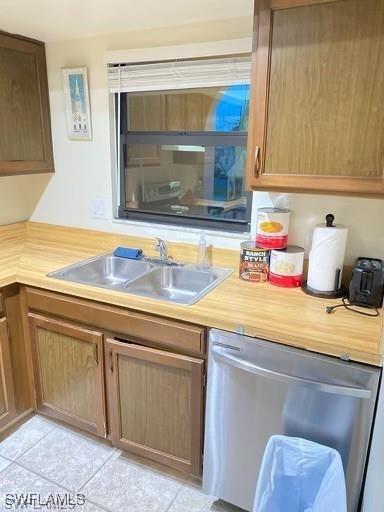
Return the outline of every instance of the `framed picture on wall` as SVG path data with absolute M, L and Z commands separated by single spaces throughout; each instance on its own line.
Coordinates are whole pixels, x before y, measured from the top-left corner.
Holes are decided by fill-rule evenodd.
M 90 109 L 87 75 L 87 71 L 86 67 L 78 67 L 74 68 L 62 68 L 64 84 L 68 138 L 71 140 L 92 140 L 92 131 Z

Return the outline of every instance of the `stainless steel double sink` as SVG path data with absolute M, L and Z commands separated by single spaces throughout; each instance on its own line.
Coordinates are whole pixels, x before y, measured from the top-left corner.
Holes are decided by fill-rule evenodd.
M 133 260 L 117 257 L 112 254 L 106 254 L 80 262 L 48 274 L 49 277 L 95 286 L 171 302 L 183 305 L 189 305 L 195 303 L 224 280 L 233 271 L 225 268 L 213 267 L 202 269 L 189 265 L 176 264 L 172 262 L 146 259 L 140 260 Z

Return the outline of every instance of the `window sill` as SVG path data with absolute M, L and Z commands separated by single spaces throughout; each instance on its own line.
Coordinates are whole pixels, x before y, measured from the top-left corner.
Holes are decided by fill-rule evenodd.
M 205 232 L 208 242 L 216 247 L 231 249 L 239 249 L 239 243 L 251 239 L 251 232 L 240 233 L 221 231 L 204 228 L 200 228 L 160 224 L 149 222 L 117 218 L 113 218 L 112 222 L 116 227 L 116 231 L 120 231 L 119 226 L 123 229 L 124 234 L 128 234 L 136 236 L 147 237 L 159 237 L 167 240 L 176 242 L 197 243 L 199 237 L 202 231 Z

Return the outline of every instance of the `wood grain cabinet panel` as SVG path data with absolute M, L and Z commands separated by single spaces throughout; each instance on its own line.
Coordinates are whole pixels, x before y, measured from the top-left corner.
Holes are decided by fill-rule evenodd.
M 27 307 L 34 311 L 67 319 L 71 321 L 97 326 L 98 329 L 121 334 L 148 345 L 155 344 L 170 348 L 176 352 L 185 352 L 195 354 L 206 354 L 206 339 L 207 329 L 201 326 L 190 324 L 184 322 L 133 311 L 123 308 L 117 307 L 33 288 L 25 288 Z
M 15 398 L 11 362 L 10 349 L 9 345 L 10 341 L 8 333 L 7 322 L 5 318 L 1 318 L 0 321 L 0 427 L 4 426 L 16 416 Z
M 175 468 L 198 476 L 201 471 L 203 406 L 203 360 L 132 344 L 111 340 L 106 341 L 107 377 L 112 441 L 117 446 Z
M 374 195 L 384 194 L 384 112 L 382 105 L 384 94 L 384 2 L 380 0 L 340 0 L 329 2 L 266 0 L 255 0 L 255 44 L 248 155 L 248 184 L 254 189 L 286 189 Z
M 34 368 L 37 409 L 51 416 L 93 433 L 106 437 L 106 432 L 104 388 L 103 361 L 103 335 L 97 332 L 49 318 L 29 313 L 29 320 Z
M 53 172 L 53 158 L 51 136 L 47 78 L 46 73 L 45 48 L 43 43 L 0 32 L 0 174 L 19 174 L 37 172 Z

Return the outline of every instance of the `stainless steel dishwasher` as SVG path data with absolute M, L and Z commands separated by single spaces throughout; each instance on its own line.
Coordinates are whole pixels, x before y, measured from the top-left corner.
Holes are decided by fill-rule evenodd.
M 348 512 L 357 512 L 359 505 L 380 377 L 380 369 L 366 365 L 348 362 L 266 341 L 211 329 L 209 344 L 208 378 L 203 483 L 204 491 L 251 512 L 261 462 L 268 439 L 274 434 L 305 438 L 335 448 L 342 457 L 347 486 Z

